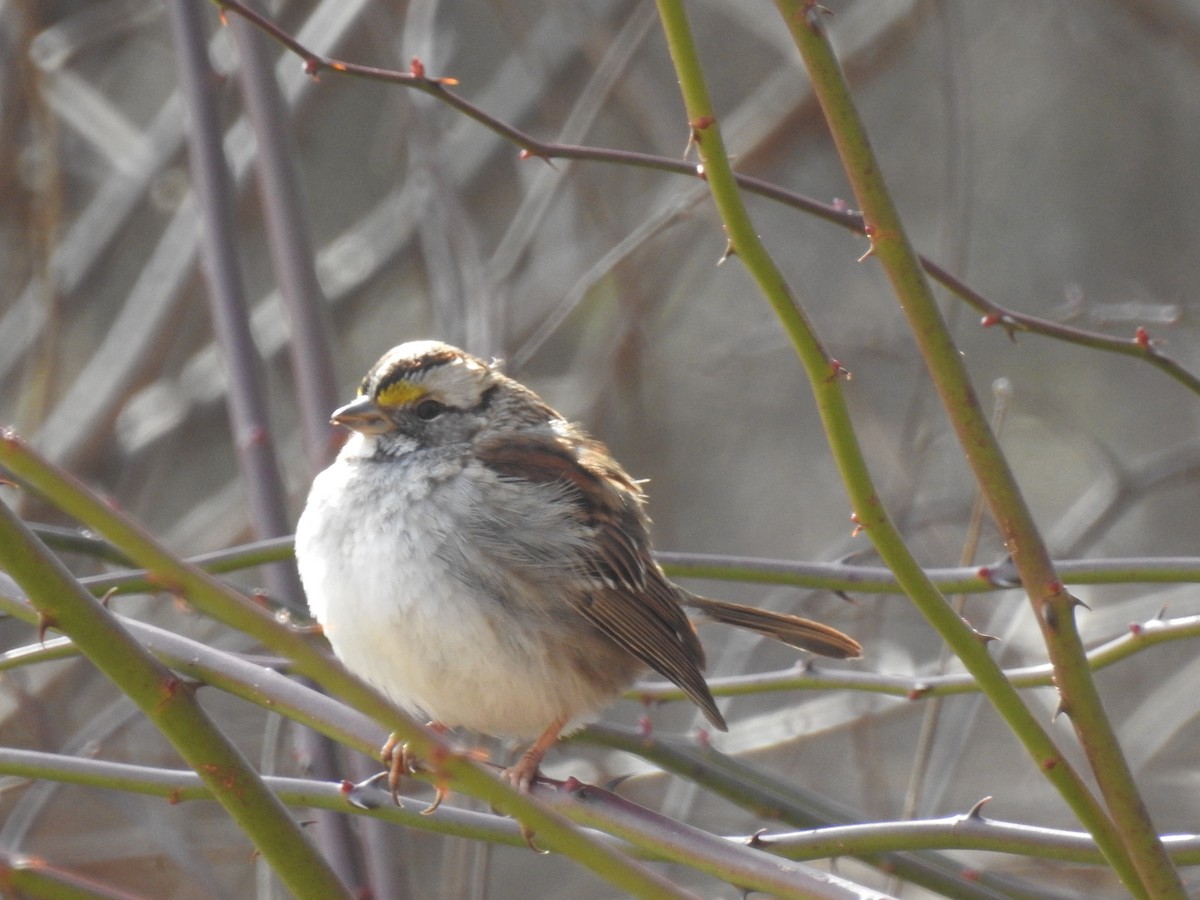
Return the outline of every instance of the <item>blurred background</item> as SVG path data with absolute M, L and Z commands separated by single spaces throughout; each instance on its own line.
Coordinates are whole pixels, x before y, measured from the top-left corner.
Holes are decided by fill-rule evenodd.
M 387 347 L 429 336 L 507 360 L 507 370 L 598 436 L 648 489 L 658 549 L 802 560 L 875 562 L 867 538 L 858 536 L 800 367 L 773 315 L 735 258 L 720 266 L 724 236 L 702 183 L 681 175 L 598 162 L 520 159 L 517 147 L 432 98 L 398 86 L 303 70 L 299 59 L 248 29 L 222 28 L 215 5 L 197 0 L 0 0 L 0 415 L 49 457 L 101 489 L 184 555 L 290 530 L 314 473 L 337 443 L 321 423 Z M 917 247 L 998 305 L 1132 340 L 1139 325 L 1189 371 L 1200 371 L 1195 291 L 1200 204 L 1200 6 L 1187 0 L 974 4 L 921 0 L 829 0 L 829 23 L 874 142 Z M 542 139 L 682 158 L 689 135 L 654 5 L 626 0 L 557 4 L 520 0 L 274 0 L 258 8 L 314 52 L 407 72 L 414 57 L 488 114 Z M 1056 558 L 1198 555 L 1198 397 L 1160 372 L 1131 359 L 1024 334 L 1014 342 L 949 295 L 943 303 L 984 404 L 1001 378 L 1008 387 L 1002 440 Z M 994 714 L 971 696 L 948 700 L 925 748 L 917 750 L 927 706 L 871 693 L 795 692 L 724 701 L 732 731 L 713 744 L 871 820 L 960 813 L 988 794 L 992 817 L 1070 829 L 1074 820 Z M 845 386 L 883 498 L 924 563 L 957 565 L 976 493 L 890 292 L 863 239 L 789 207 L 751 196 L 751 213 L 831 354 L 853 374 Z M 256 888 L 250 850 L 218 807 L 8 780 L 0 783 L 0 844 L 151 897 L 247 897 Z M 826 203 L 850 197 L 796 53 L 771 3 L 695 0 L 687 5 L 736 168 Z M 1194 645 L 1176 641 L 1104 671 L 1099 683 L 1161 831 L 1200 832 L 1195 757 L 1200 669 Z M 0 744 L 171 766 L 179 761 L 127 703 L 83 662 L 61 662 L 0 673 Z M 572 864 L 390 828 L 382 833 L 398 896 L 611 897 L 612 891 Z M 852 632 L 868 649 L 857 668 L 900 676 L 938 671 L 941 643 L 903 598 L 688 581 L 692 589 L 810 615 Z M 638 772 L 622 790 L 634 798 L 717 833 L 746 833 L 770 823 L 620 754 L 573 746 L 551 754 L 548 772 L 594 780 Z M 1097 643 L 1153 616 L 1200 613 L 1194 587 L 1080 587 L 1084 637 Z M 267 771 L 309 772 L 312 749 L 256 709 L 206 691 L 212 710 Z M 1041 663 L 1045 654 L 1020 591 L 971 597 L 965 611 L 1007 666 Z M 201 215 L 214 190 L 188 161 L 187 128 L 223 138 L 230 200 L 219 229 L 233 272 L 202 265 Z M 1026 879 L 1052 896 L 1122 896 L 1104 871 L 961 853 L 963 864 Z M 712 676 L 787 669 L 795 657 L 746 635 L 704 627 Z M 119 608 L 236 651 L 254 648 L 163 596 L 123 600 Z M 218 344 L 211 284 L 249 309 L 252 343 L 239 364 Z M 279 471 L 274 514 L 256 518 L 240 449 L 253 444 L 274 454 Z M 261 387 L 265 429 L 230 425 L 231 386 L 246 378 Z M 277 139 L 297 190 L 277 235 L 279 161 L 263 164 L 266 135 Z M 275 75 L 257 141 L 247 116 L 250 67 Z M 649 712 L 656 729 L 688 735 L 701 719 L 679 703 Z M 291 575 L 249 572 L 238 583 L 296 602 Z M 31 628 L 0 619 L 0 651 L 35 642 Z M 33 498 L 3 490 L 31 519 L 67 525 Z M 180 78 L 188 39 L 213 71 Z M 623 701 L 604 720 L 632 725 L 647 711 Z M 1003 553 L 988 525 L 976 560 L 991 563 Z M 1048 688 L 1027 695 L 1049 720 L 1057 698 Z M 846 861 L 841 872 L 883 887 L 884 877 Z M 336 762 L 334 775 L 370 773 L 369 759 Z M 920 791 L 909 791 L 919 759 L 926 770 Z M 208 122 L 194 107 L 197 90 L 210 105 Z M 737 895 L 710 883 L 705 896 Z M 1071 746 L 1069 723 L 1053 728 Z

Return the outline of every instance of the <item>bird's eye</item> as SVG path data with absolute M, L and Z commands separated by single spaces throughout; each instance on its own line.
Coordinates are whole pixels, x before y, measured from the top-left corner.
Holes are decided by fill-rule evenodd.
M 431 399 L 427 399 L 422 401 L 416 406 L 415 411 L 417 417 L 424 421 L 430 421 L 441 415 L 445 410 L 445 406 L 441 402 Z

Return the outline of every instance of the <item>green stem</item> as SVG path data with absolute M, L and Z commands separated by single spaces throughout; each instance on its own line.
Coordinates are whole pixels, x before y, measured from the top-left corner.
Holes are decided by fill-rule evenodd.
M 813 663 L 798 671 L 795 667 L 782 671 L 713 678 L 708 682 L 713 695 L 718 697 L 756 695 L 772 692 L 807 690 L 846 690 L 891 695 L 916 700 L 981 692 L 980 684 L 968 673 L 897 676 L 839 668 L 829 669 Z M 1089 665 L 1095 671 L 1108 667 L 1152 646 L 1171 641 L 1200 637 L 1200 615 L 1170 620 L 1156 620 L 1131 628 L 1130 632 L 1093 648 L 1087 655 Z M 1015 689 L 1028 689 L 1054 686 L 1055 673 L 1051 665 L 1036 665 L 1004 670 L 1005 677 Z M 629 699 L 653 704 L 686 700 L 686 695 L 675 685 L 663 682 L 635 684 L 628 692 Z
M 681 0 L 658 0 L 658 7 L 683 94 L 689 122 L 712 194 L 728 235 L 732 251 L 740 258 L 778 315 L 800 357 L 813 388 L 819 412 L 858 521 L 911 600 L 962 661 L 1037 764 L 1100 845 L 1124 882 L 1138 895 L 1146 894 L 1113 822 L 1039 722 L 1025 706 L 977 634 L 965 624 L 931 582 L 907 548 L 878 497 L 852 426 L 840 384 L 841 366 L 826 356 L 776 265 L 763 246 L 741 200 L 708 93 Z
M 896 594 L 900 586 L 893 573 L 885 567 L 836 562 L 825 563 L 664 551 L 655 554 L 665 571 L 674 577 L 789 585 L 840 592 Z M 1055 564 L 1064 583 L 1080 585 L 1200 583 L 1200 557 L 1164 557 L 1160 558 L 1115 558 L 1092 560 L 1063 560 Z M 987 566 L 927 568 L 926 575 L 942 592 L 977 594 L 1009 590 L 1013 587 L 1004 571 L 1012 566 L 1002 561 L 997 567 Z
M 519 825 L 512 819 L 444 805 L 436 816 L 423 815 L 424 802 L 409 797 L 400 805 L 393 803 L 385 788 L 366 788 L 356 795 L 359 806 L 347 805 L 347 787 L 341 783 L 275 776 L 263 776 L 262 780 L 286 805 L 299 809 L 316 808 L 357 815 L 370 815 L 388 822 L 429 832 L 524 847 Z M 167 799 L 173 804 L 214 800 L 213 793 L 194 772 L 0 747 L 0 774 L 29 780 L 50 781 Z
M 0 502 L 0 564 L 26 592 L 45 624 L 68 635 L 82 653 L 137 705 L 195 771 L 254 844 L 279 877 L 297 897 L 351 897 L 320 854 L 311 847 L 286 809 L 264 785 L 248 762 L 203 712 L 187 684 L 151 656 L 73 577 L 63 564 L 37 539 L 8 506 Z
M 884 566 L 857 565 L 849 562 L 809 562 L 704 553 L 658 551 L 654 555 L 669 575 L 676 577 L 791 585 L 839 592 L 896 593 L 900 587 L 893 573 Z M 1200 557 L 1139 557 L 1135 558 L 1069 559 L 1054 562 L 1065 585 L 1200 583 Z M 190 557 L 186 560 L 213 574 L 226 573 L 294 558 L 292 535 L 257 541 Z M 930 579 L 943 593 L 992 593 L 1011 589 L 1002 570 L 988 565 L 925 569 Z M 33 525 L 34 530 L 50 548 L 128 562 L 121 553 L 105 542 L 80 536 L 78 532 Z M 98 595 L 111 589 L 117 594 L 142 593 L 159 589 L 142 569 L 81 578 L 81 583 Z
M 866 223 L 872 253 L 882 264 L 912 331 L 932 379 L 1018 571 L 1042 631 L 1056 675 L 1062 711 L 1069 716 L 1112 817 L 1118 837 L 1137 872 L 1136 882 L 1123 864 L 1118 869 L 1129 890 L 1142 889 L 1157 897 L 1185 897 L 1181 880 L 1164 849 L 1100 699 L 1073 616 L 1077 602 L 1060 581 L 1038 529 L 972 387 L 961 356 L 949 332 L 895 206 L 822 23 L 822 11 L 809 0 L 775 0 L 803 60 Z

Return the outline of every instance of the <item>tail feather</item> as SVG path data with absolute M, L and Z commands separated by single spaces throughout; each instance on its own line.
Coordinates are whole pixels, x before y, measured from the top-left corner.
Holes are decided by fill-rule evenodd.
M 680 599 L 683 605 L 698 610 L 710 619 L 725 624 L 750 630 L 797 648 L 825 656 L 842 659 L 862 657 L 862 647 L 857 641 L 834 628 L 815 621 L 788 614 L 773 612 L 727 601 L 711 599 L 685 593 Z

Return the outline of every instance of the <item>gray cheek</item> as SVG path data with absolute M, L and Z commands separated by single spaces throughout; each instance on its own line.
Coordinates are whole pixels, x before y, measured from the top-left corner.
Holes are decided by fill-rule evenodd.
M 448 412 L 431 423 L 420 423 L 421 435 L 427 447 L 450 447 L 456 445 L 469 443 L 487 423 L 483 417 L 475 412 L 460 408 Z M 459 406 L 449 399 L 451 405 Z

